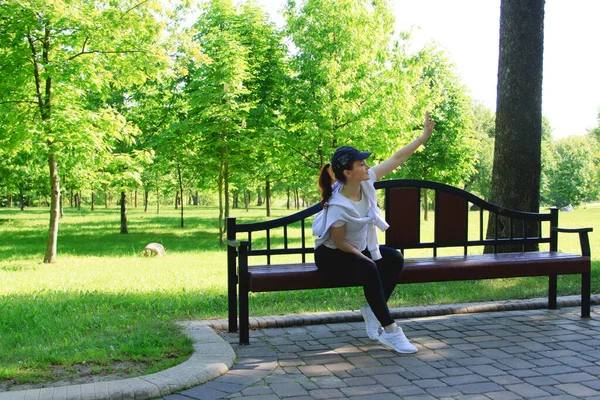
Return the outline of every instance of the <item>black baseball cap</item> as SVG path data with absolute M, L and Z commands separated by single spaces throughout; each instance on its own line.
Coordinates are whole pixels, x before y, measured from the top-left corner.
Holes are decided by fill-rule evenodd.
M 357 161 L 366 159 L 373 153 L 369 152 L 362 152 L 351 146 L 344 146 L 337 149 L 334 153 L 332 157 L 331 162 L 332 166 L 337 167 L 341 167 L 345 165 L 350 161 Z

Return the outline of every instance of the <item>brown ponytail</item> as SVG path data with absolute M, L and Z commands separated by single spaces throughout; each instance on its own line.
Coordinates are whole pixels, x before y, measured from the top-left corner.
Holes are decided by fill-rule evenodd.
M 325 206 L 332 194 L 332 190 L 333 178 L 330 172 L 329 167 L 330 169 L 330 164 L 325 164 L 321 169 L 319 175 L 319 186 L 321 190 L 322 197 L 321 200 L 321 206 Z

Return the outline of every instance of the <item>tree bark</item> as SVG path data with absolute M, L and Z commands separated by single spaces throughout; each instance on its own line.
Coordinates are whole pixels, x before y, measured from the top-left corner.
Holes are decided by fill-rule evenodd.
M 44 257 L 44 263 L 54 263 L 56 260 L 58 231 L 59 225 L 59 210 L 58 210 L 60 199 L 60 182 L 55 154 L 51 150 L 48 159 L 49 170 L 50 176 L 51 196 L 50 219 L 45 256 Z
M 137 188 L 134 192 L 134 207 L 137 208 L 138 206 L 138 193 Z
M 288 185 L 287 190 L 287 210 L 289 210 L 291 205 L 290 194 L 290 188 Z
M 146 190 L 144 192 L 144 212 L 147 212 L 148 208 L 149 192 L 150 191 Z
M 494 157 L 491 192 L 490 196 L 491 202 L 505 208 L 539 213 L 540 178 L 541 168 L 542 101 L 544 10 L 545 0 L 502 0 L 500 23 L 500 49 L 498 78 Z M 497 233 L 494 214 L 490 214 L 487 233 L 487 238 L 510 238 L 509 221 L 499 217 Z M 522 246 L 499 246 L 497 252 L 521 251 Z M 538 236 L 538 224 L 527 225 L 527 236 Z M 523 228 L 516 223 L 512 224 L 514 232 L 520 235 Z M 494 252 L 493 246 L 487 246 L 485 252 Z M 526 246 L 526 250 L 538 250 L 536 246 Z
M 12 208 L 13 203 L 13 199 L 11 194 L 8 194 L 8 208 Z
M 91 211 L 94 211 L 95 209 L 95 193 L 93 188 L 91 191 Z
M 425 189 L 423 191 L 423 201 L 424 217 L 424 221 L 428 221 L 428 208 L 429 210 L 428 201 L 428 191 L 429 190 Z
M 183 188 L 183 184 L 181 171 L 181 167 L 178 163 L 177 167 L 178 175 L 179 186 L 179 190 L 181 194 L 181 212 L 180 210 L 181 216 L 181 226 L 183 229 L 184 225 L 184 215 Z
M 121 194 L 120 206 L 121 222 L 121 226 L 120 233 L 123 234 L 128 234 L 127 215 L 127 210 L 126 206 L 127 202 L 127 196 L 126 191 L 122 191 Z
M 224 245 L 223 236 L 223 216 L 224 212 L 223 201 L 223 164 L 221 164 L 219 169 L 218 184 L 218 190 L 219 212 L 219 216 L 218 220 L 219 228 L 219 242 L 222 247 Z
M 271 216 L 271 199 L 270 186 L 270 182 L 268 178 L 267 178 L 265 187 L 265 191 L 266 211 L 266 216 L 269 217 Z

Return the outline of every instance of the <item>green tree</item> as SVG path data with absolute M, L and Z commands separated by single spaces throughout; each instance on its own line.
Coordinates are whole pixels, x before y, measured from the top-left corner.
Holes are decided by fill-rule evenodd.
M 0 72 L 3 78 L 0 82 L 0 118 L 5 121 L 0 125 L 13 127 L 9 133 L 14 138 L 12 142 L 34 141 L 41 147 L 48 164 L 51 192 L 50 222 L 44 262 L 49 263 L 56 261 L 60 192 L 59 166 L 64 153 L 72 151 L 82 155 L 105 150 L 105 138 L 116 132 L 99 131 L 94 123 L 98 112 L 90 109 L 86 94 L 93 93 L 100 94 L 109 89 L 145 80 L 149 66 L 155 65 L 156 53 L 151 49 L 161 31 L 157 17 L 161 4 L 157 1 L 140 2 L 124 0 L 116 4 L 107 2 L 100 7 L 95 2 L 56 0 L 24 0 L 0 3 L 0 51 L 3 61 L 0 65 Z M 145 66 L 143 73 L 139 66 Z
M 554 143 L 555 155 L 546 173 L 548 177 L 547 192 L 543 194 L 549 204 L 561 207 L 570 204 L 576 206 L 584 201 L 597 198 L 598 194 L 598 176 L 593 151 L 596 139 L 589 137 L 572 136 Z
M 480 102 L 474 101 L 472 107 L 472 129 L 474 140 L 474 172 L 466 183 L 466 190 L 470 191 L 479 195 L 485 199 L 489 199 L 491 187 L 491 181 L 493 161 L 494 144 L 495 117 L 493 112 Z

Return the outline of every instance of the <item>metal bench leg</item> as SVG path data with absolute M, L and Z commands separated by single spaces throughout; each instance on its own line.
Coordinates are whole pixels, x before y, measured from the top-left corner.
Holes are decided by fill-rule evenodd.
M 550 275 L 549 278 L 548 304 L 548 308 L 551 309 L 557 309 L 557 275 Z
M 239 326 L 240 330 L 239 335 L 239 340 L 241 345 L 249 345 L 249 303 L 248 299 L 249 295 L 248 274 L 247 246 L 243 245 L 240 246 L 239 273 Z
M 581 302 L 581 318 L 590 318 L 590 308 L 591 286 L 591 272 L 582 273 Z

